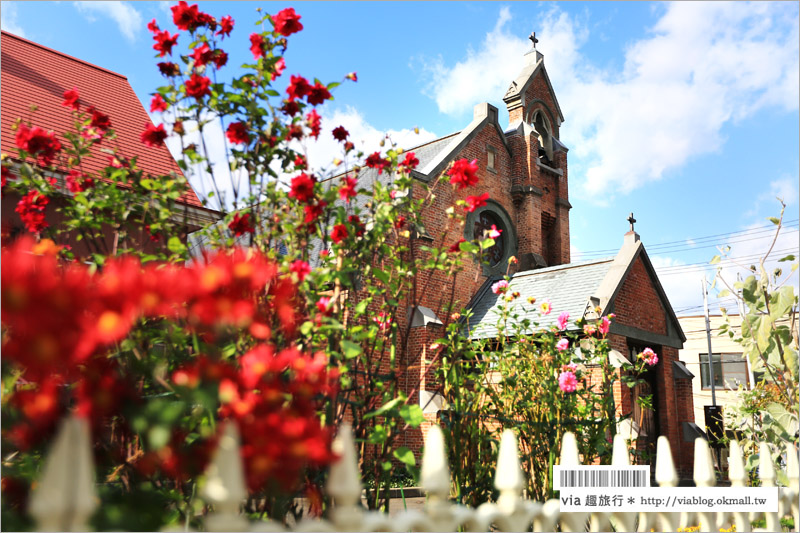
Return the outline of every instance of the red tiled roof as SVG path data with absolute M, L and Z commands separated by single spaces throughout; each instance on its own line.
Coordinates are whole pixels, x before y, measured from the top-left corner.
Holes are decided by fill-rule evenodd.
M 116 141 L 103 141 L 110 148 L 115 142 L 124 157 L 138 156 L 138 168 L 148 173 L 158 175 L 181 171 L 166 146 L 148 147 L 141 143 L 140 136 L 151 119 L 128 82 L 126 77 L 3 31 L 0 42 L 2 79 L 0 101 L 2 106 L 0 138 L 0 150 L 10 155 L 15 153 L 15 135 L 11 128 L 17 118 L 30 119 L 32 124 L 53 131 L 57 134 L 73 130 L 73 121 L 70 110 L 62 105 L 64 91 L 78 87 L 82 107 L 94 106 L 100 111 L 110 116 L 112 127 L 117 135 Z M 108 155 L 96 149 L 94 156 L 84 161 L 84 169 L 97 173 L 108 164 Z M 203 206 L 191 188 L 182 198 L 188 205 Z M 31 114 L 30 105 L 38 106 L 36 113 Z

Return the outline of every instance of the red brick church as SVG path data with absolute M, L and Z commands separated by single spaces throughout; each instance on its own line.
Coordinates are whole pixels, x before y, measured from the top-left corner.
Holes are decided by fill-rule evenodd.
M 490 193 L 489 202 L 468 215 L 463 234 L 452 237 L 471 239 L 493 224 L 503 230 L 496 246 L 489 251 L 490 265 L 469 264 L 461 273 L 435 271 L 422 274 L 419 285 L 437 288 L 424 295 L 417 311 L 410 318 L 411 333 L 405 353 L 409 375 L 407 393 L 425 409 L 427 419 L 434 420 L 441 402 L 426 353 L 430 344 L 440 337 L 452 291 L 459 306 L 469 306 L 474 314 L 467 325 L 473 338 L 495 338 L 493 308 L 501 304 L 489 286 L 504 275 L 511 255 L 518 259 L 509 290 L 520 292 L 522 302 L 529 296 L 552 301 L 552 323 L 560 311 L 569 311 L 572 320 L 617 314 L 610 331 L 611 346 L 628 359 L 645 347 L 655 350 L 660 360 L 648 380 L 654 396 L 655 414 L 647 439 L 654 441 L 660 434 L 668 437 L 677 467 L 685 477 L 690 477 L 695 437 L 702 434 L 694 423 L 691 384 L 692 375 L 677 358 L 685 337 L 643 245 L 631 225 L 615 258 L 570 263 L 570 247 L 567 148 L 560 140 L 560 130 L 564 117 L 540 52 L 533 48 L 523 56 L 523 67 L 503 97 L 509 116 L 507 124 L 501 122 L 499 110 L 486 102 L 475 106 L 473 120 L 461 131 L 409 150 L 421 161 L 413 177 L 430 183 L 456 159 L 478 160 L 480 183 L 466 191 L 456 191 L 444 180 L 435 190 L 436 206 L 428 212 L 424 230 L 416 236 L 417 246 L 439 241 L 448 221 L 445 210 L 468 194 Z M 633 406 L 629 391 L 615 388 L 619 414 L 629 414 Z M 421 445 L 419 433 L 410 432 L 400 444 L 416 449 Z M 537 320 L 542 327 L 551 325 L 547 320 Z

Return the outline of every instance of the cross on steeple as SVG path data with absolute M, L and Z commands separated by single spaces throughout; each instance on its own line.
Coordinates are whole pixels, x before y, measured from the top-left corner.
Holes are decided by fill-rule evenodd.
M 634 217 L 632 211 L 627 219 L 627 220 L 630 224 L 630 231 L 633 232 L 634 230 L 634 224 L 636 223 L 636 219 Z
M 539 41 L 536 37 L 536 32 L 532 32 L 530 36 L 528 37 L 532 42 L 534 50 L 535 48 L 536 50 L 536 45 Z

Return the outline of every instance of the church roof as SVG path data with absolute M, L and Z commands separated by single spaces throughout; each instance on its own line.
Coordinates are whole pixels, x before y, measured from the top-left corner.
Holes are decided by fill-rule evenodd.
M 72 111 L 62 105 L 64 91 L 78 87 L 82 109 L 91 105 L 109 116 L 117 138 L 114 143 L 125 157 L 138 156 L 138 167 L 147 173 L 158 175 L 171 173 L 182 174 L 166 146 L 146 147 L 140 140 L 141 133 L 152 120 L 134 92 L 125 76 L 3 31 L 2 36 L 2 77 L 1 94 L 2 108 L 0 150 L 10 155 L 15 153 L 15 135 L 11 125 L 19 118 L 30 118 L 32 124 L 56 132 L 63 144 L 68 143 L 60 134 L 73 129 Z M 85 171 L 98 173 L 108 164 L 108 155 L 95 148 L 93 155 L 82 163 Z M 181 199 L 189 206 L 203 207 L 194 192 L 190 187 Z M 30 105 L 38 105 L 38 110 L 31 114 Z
M 638 235 L 632 231 L 626 234 L 623 246 L 615 257 L 568 264 L 518 273 L 511 277 L 508 293 L 520 292 L 520 296 L 512 304 L 520 320 L 527 318 L 536 323 L 538 328 L 554 326 L 559 314 L 565 311 L 569 313 L 571 323 L 581 318 L 596 319 L 613 311 L 615 300 L 636 261 L 640 260 L 658 297 L 666 319 L 666 334 L 659 334 L 621 325 L 617 322 L 611 323 L 611 332 L 643 339 L 651 343 L 681 348 L 686 338 L 652 264 Z M 473 338 L 493 338 L 497 336 L 497 324 L 503 302 L 502 298 L 489 290 L 494 280 L 488 280 L 470 303 L 474 314 L 469 320 L 468 327 Z M 553 312 L 543 316 L 539 313 L 539 304 L 549 299 Z M 529 297 L 537 298 L 537 302 L 533 305 L 526 303 Z
M 610 258 L 579 262 L 518 273 L 512 276 L 509 285 L 509 293 L 517 291 L 521 294 L 511 305 L 521 320 L 527 318 L 545 328 L 555 325 L 558 315 L 565 310 L 574 320 L 584 315 L 588 302 L 607 275 L 614 259 Z M 497 336 L 497 324 L 503 302 L 502 296 L 494 294 L 490 288 L 495 279 L 490 283 L 484 284 L 481 294 L 476 295 L 472 309 L 473 315 L 469 320 L 469 329 L 473 338 L 493 338 Z M 553 311 L 548 315 L 540 315 L 538 306 L 546 300 L 550 301 Z M 526 301 L 530 296 L 537 299 L 532 306 Z

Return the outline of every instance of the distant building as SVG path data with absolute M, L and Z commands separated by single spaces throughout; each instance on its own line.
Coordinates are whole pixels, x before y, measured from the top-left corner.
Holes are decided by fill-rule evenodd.
M 720 315 L 710 316 L 713 369 L 716 403 L 723 407 L 723 412 L 730 406 L 736 404 L 740 398 L 738 392 L 740 386 L 749 391 L 762 376 L 758 373 L 754 373 L 749 362 L 743 355 L 742 346 L 735 342 L 727 335 L 720 336 L 720 327 L 726 320 Z M 711 381 L 711 370 L 709 366 L 708 345 L 704 316 L 689 316 L 678 318 L 686 335 L 686 341 L 683 348 L 679 353 L 679 357 L 689 370 L 698 377 L 693 382 L 694 411 L 695 421 L 701 428 L 705 428 L 704 406 L 712 406 Z M 739 315 L 729 316 L 732 328 L 737 334 L 741 323 Z
M 2 79 L 0 99 L 1 111 L 0 150 L 12 158 L 16 153 L 15 133 L 12 126 L 17 119 L 31 120 L 34 125 L 56 133 L 63 146 L 67 141 L 60 135 L 73 129 L 72 111 L 62 105 L 64 92 L 77 86 L 82 107 L 94 106 L 109 117 L 117 138 L 114 143 L 126 157 L 138 156 L 138 168 L 151 175 L 183 174 L 166 146 L 146 147 L 139 138 L 147 123 L 151 123 L 150 117 L 124 76 L 4 31 L 0 40 Z M 217 212 L 204 207 L 190 186 L 178 203 L 175 216 L 186 222 L 187 234 L 210 222 L 218 219 Z M 4 239 L 12 239 L 27 232 L 15 210 L 19 198 L 17 194 L 3 192 L 2 201 L 2 231 Z M 82 171 L 96 175 L 109 163 L 109 155 L 95 147 L 91 157 L 82 161 Z M 57 226 L 61 219 L 56 209 L 63 199 L 53 198 L 47 208 L 46 219 L 51 226 Z M 79 254 L 84 242 L 73 240 L 59 244 L 70 244 Z M 63 181 L 64 176 L 57 173 L 55 177 Z M 31 105 L 37 106 L 36 112 L 32 114 Z

